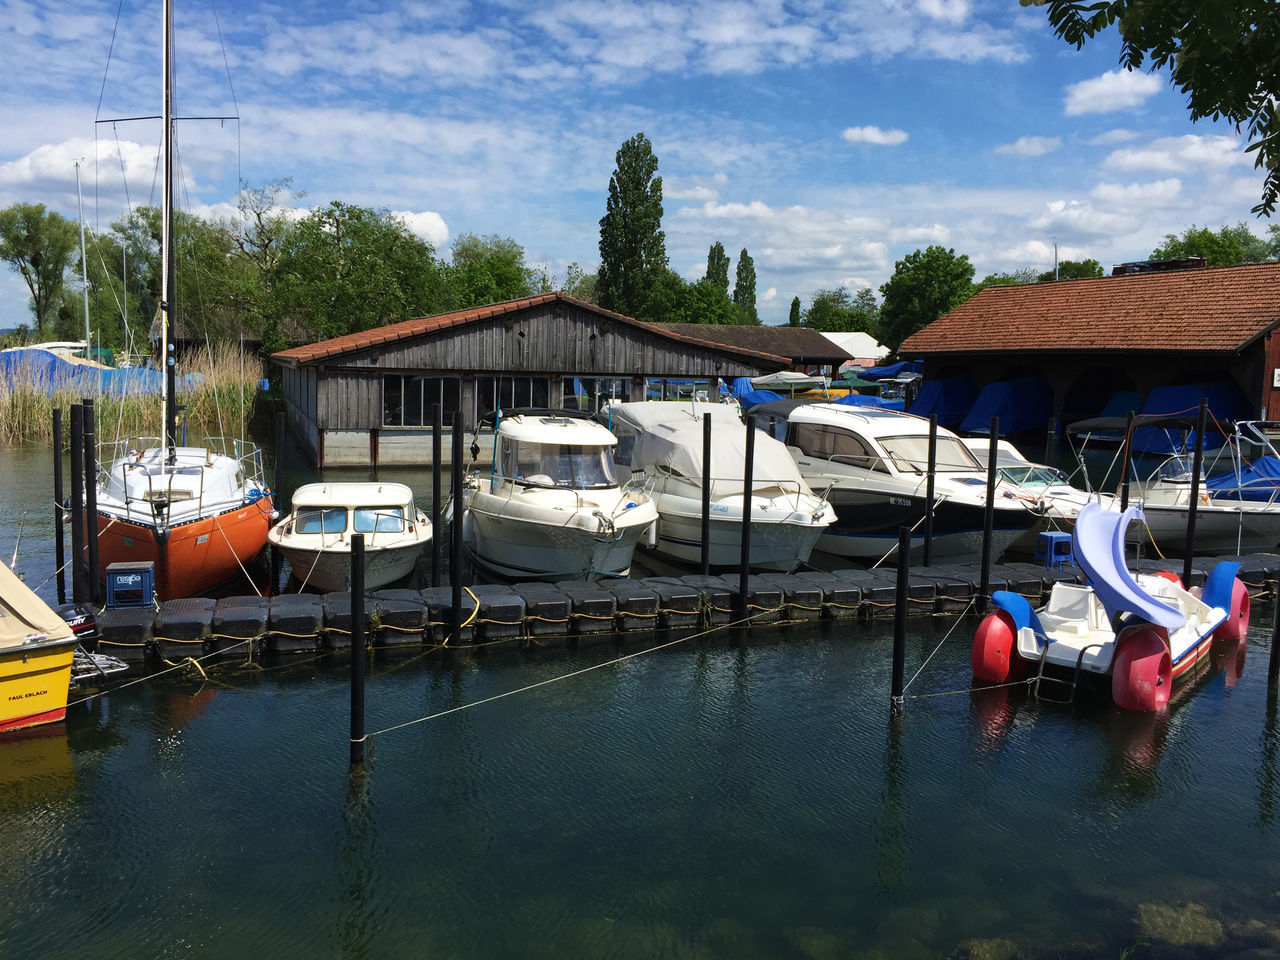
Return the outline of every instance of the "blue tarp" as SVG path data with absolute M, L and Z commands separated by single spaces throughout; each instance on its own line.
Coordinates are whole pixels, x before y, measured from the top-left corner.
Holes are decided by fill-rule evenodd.
M 1252 417 L 1249 404 L 1237 387 L 1229 383 L 1217 382 L 1153 388 L 1140 412 L 1145 415 L 1197 417 L 1200 398 L 1207 398 L 1211 425 L 1215 420 L 1220 424 Z M 1155 427 L 1143 427 L 1134 431 L 1132 449 L 1136 452 L 1167 454 L 1182 450 L 1183 432 Z M 1206 434 L 1205 449 L 1211 449 L 1222 446 L 1224 439 L 1212 429 Z M 1186 450 L 1193 450 L 1195 445 L 1194 431 L 1187 431 Z
M 878 380 L 887 379 L 910 373 L 916 373 L 923 374 L 923 364 L 919 361 L 901 361 L 890 365 L 874 367 L 868 369 L 859 374 L 862 379 L 869 380 Z
M 162 371 L 138 367 L 104 368 L 70 362 L 46 350 L 19 348 L 0 352 L 0 377 L 9 389 L 21 386 L 29 386 L 47 395 L 66 390 L 86 397 L 158 395 L 163 391 L 163 376 Z M 204 381 L 199 373 L 177 378 L 177 388 L 180 393 L 195 388 Z
M 911 414 L 927 417 L 936 414 L 939 425 L 950 428 L 959 424 L 975 402 L 978 392 L 976 385 L 968 374 L 955 377 L 925 381 L 910 409 Z
M 757 405 L 768 402 L 784 399 L 781 395 L 775 392 L 767 390 L 750 390 L 752 391 L 736 395 L 741 406 L 744 411 L 748 410 Z
M 900 399 L 891 400 L 873 396 L 856 394 L 851 393 L 834 401 L 835 403 L 856 406 L 862 406 L 901 411 L 904 409 L 904 401 Z
M 1052 391 L 1042 377 L 1033 376 L 989 383 L 984 386 L 959 427 L 962 432 L 975 434 L 990 433 L 990 419 L 994 416 L 999 417 L 999 432 L 1003 436 L 1045 429 L 1052 415 L 1053 403 Z
M 1234 471 L 1207 478 L 1206 485 L 1214 499 L 1265 501 L 1280 501 L 1280 459 L 1269 456 L 1262 456 L 1244 466 L 1238 478 Z
M 733 379 L 731 392 L 735 396 L 740 398 L 746 394 L 753 392 L 756 389 L 752 383 L 750 377 L 739 377 Z
M 1138 412 L 1142 410 L 1143 402 L 1140 392 L 1130 390 L 1121 390 L 1112 394 L 1099 413 L 1097 417 L 1126 417 L 1129 412 Z

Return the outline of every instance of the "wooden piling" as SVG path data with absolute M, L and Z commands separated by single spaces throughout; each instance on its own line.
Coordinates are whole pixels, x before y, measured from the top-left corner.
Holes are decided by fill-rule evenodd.
M 99 549 L 97 525 L 97 482 L 96 435 L 94 400 L 85 397 L 82 401 L 83 413 L 86 542 L 87 550 L 87 598 L 92 603 L 97 603 L 101 600 L 99 586 Z
M 739 581 L 737 604 L 738 610 L 737 620 L 747 619 L 748 578 L 750 565 L 750 533 L 754 451 L 755 447 L 756 417 L 749 415 L 746 419 L 746 435 L 743 492 L 742 521 Z
M 59 604 L 66 603 L 65 552 L 65 538 L 63 458 L 63 434 L 62 409 L 56 406 L 53 410 L 53 462 L 55 533 L 55 553 L 57 596 Z
M 462 604 L 462 591 L 461 574 L 463 543 L 462 467 L 463 461 L 462 411 L 455 411 L 452 426 L 451 503 L 451 545 L 450 556 L 451 612 L 451 636 L 456 644 L 461 644 Z
M 433 404 L 432 434 L 432 497 L 430 518 L 432 526 L 431 557 L 431 587 L 440 587 L 442 548 L 439 534 L 441 513 L 440 509 L 442 494 L 441 472 L 443 419 L 441 404 Z
M 83 507 L 84 485 L 83 458 L 84 453 L 83 408 L 78 404 L 72 404 L 70 414 L 71 528 L 71 550 L 72 598 L 73 602 L 84 602 L 86 598 L 84 562 L 85 520 Z
M 350 755 L 350 763 L 356 766 L 364 763 L 365 711 L 365 598 L 364 594 L 365 538 L 363 534 L 353 534 L 351 542 L 350 609 L 351 621 Z

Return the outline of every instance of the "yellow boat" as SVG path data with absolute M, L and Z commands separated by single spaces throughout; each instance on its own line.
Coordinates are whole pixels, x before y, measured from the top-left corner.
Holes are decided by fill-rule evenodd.
M 63 720 L 65 716 L 76 638 L 70 626 L 36 594 L 5 566 L 0 563 L 0 733 Z

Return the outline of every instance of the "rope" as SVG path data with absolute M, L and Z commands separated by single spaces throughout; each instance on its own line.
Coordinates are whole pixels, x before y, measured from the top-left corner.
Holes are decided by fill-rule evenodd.
M 967 614 L 969 609 L 977 600 L 970 600 L 969 606 L 957 617 L 955 622 L 916 671 L 903 687 L 904 693 L 920 674 L 928 663 L 952 634 L 959 625 L 964 614 Z
M 222 527 L 221 526 L 219 516 L 215 515 L 213 518 L 214 524 L 223 538 L 237 563 L 244 578 L 254 590 L 256 595 L 261 598 L 263 595 L 245 567 Z

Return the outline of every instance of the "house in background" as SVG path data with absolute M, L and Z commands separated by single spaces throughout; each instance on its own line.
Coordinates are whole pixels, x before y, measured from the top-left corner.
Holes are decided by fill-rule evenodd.
M 869 333 L 859 332 L 825 332 L 821 334 L 835 345 L 849 354 L 852 359 L 842 366 L 855 367 L 864 369 L 878 366 L 890 353 L 888 348 L 878 343 Z
M 819 370 L 831 376 L 843 364 L 853 359 L 850 354 L 823 334 L 809 328 L 785 326 L 726 325 L 708 324 L 660 324 L 662 328 L 678 335 L 722 348 L 755 351 L 783 357 L 788 360 L 788 369 L 804 373 Z

